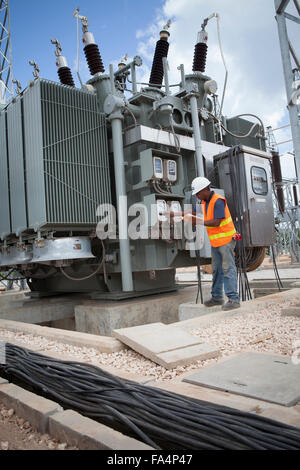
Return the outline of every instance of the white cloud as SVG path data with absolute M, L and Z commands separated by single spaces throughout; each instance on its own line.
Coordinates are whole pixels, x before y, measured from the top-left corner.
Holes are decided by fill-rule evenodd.
M 224 105 L 224 113 L 229 117 L 239 114 L 246 113 L 257 114 L 264 122 L 266 126 L 270 125 L 276 127 L 289 122 L 286 106 L 286 98 L 278 35 L 273 0 L 254 0 L 250 1 L 220 0 L 165 0 L 161 10 L 157 12 L 157 20 L 143 31 L 138 31 L 137 36 L 140 41 L 138 50 L 150 69 L 156 41 L 159 37 L 159 32 L 163 24 L 170 18 L 172 19 L 169 55 L 170 75 L 170 83 L 177 83 L 181 80 L 177 66 L 184 63 L 186 73 L 192 73 L 193 54 L 198 32 L 204 19 L 215 12 L 220 14 L 220 19 L 222 45 L 229 74 L 227 89 Z M 209 36 L 207 65 L 205 73 L 218 82 L 220 100 L 222 95 L 225 73 L 218 42 L 216 19 L 211 19 L 206 28 Z M 289 129 L 281 130 L 281 136 L 288 137 Z M 149 76 L 143 75 L 143 80 L 148 82 Z

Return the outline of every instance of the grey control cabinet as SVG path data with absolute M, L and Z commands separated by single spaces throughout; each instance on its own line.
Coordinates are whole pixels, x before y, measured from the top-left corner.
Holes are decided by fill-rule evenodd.
M 214 161 L 216 176 L 219 183 L 220 187 L 224 188 L 225 194 L 234 223 L 238 215 L 237 208 L 240 204 L 242 220 L 242 229 L 244 241 L 246 247 L 266 247 L 274 244 L 274 214 L 272 194 L 271 156 L 267 153 L 244 146 L 240 146 L 235 152 L 234 156 L 230 157 L 231 150 L 215 156 Z M 234 174 L 238 180 L 239 193 L 235 196 L 233 188 L 234 183 L 232 178 Z M 234 199 L 240 197 L 239 203 Z

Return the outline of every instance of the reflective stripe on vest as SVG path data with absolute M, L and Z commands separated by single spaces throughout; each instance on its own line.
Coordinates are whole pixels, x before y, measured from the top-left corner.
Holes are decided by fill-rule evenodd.
M 210 242 L 213 247 L 219 247 L 231 242 L 233 236 L 236 232 L 229 209 L 227 204 L 226 199 L 216 194 L 214 194 L 211 199 L 206 214 L 206 203 L 204 202 L 202 203 L 204 207 L 203 208 L 204 217 L 205 221 L 214 219 L 214 210 L 215 204 L 218 199 L 224 200 L 225 204 L 225 218 L 218 227 L 212 227 L 206 226 Z
M 216 235 L 209 236 L 209 239 L 212 240 L 233 236 L 236 232 L 236 230 L 233 230 L 233 231 L 225 233 L 216 234 Z

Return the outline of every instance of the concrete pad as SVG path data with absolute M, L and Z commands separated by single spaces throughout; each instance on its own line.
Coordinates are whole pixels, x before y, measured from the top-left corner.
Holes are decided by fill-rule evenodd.
M 262 287 L 260 288 L 254 288 L 253 290 L 253 294 L 254 298 L 258 298 L 281 292 L 288 290 L 288 288 L 283 288 L 279 290 L 278 287 L 272 287 L 274 288 L 266 287 Z
M 175 292 L 149 296 L 135 299 L 122 300 L 118 302 L 97 300 L 85 301 L 75 308 L 76 331 L 97 334 L 107 336 L 112 336 L 112 331 L 116 329 L 126 328 L 146 324 L 160 322 L 167 324 L 178 321 L 178 308 L 180 304 L 187 302 L 195 302 L 197 297 L 197 287 L 185 287 Z
M 158 354 L 155 360 L 157 362 L 164 367 L 168 369 L 174 368 L 178 366 L 184 366 L 192 363 L 199 360 L 203 361 L 209 359 L 218 357 L 220 355 L 220 351 L 214 346 L 204 343 L 196 345 L 178 349 Z
M 11 301 L 6 305 L 0 309 L 0 319 L 7 319 L 13 321 L 17 321 L 34 324 L 38 324 L 48 322 L 74 317 L 75 313 L 75 307 L 81 301 L 77 298 L 69 298 L 59 297 L 55 299 L 49 299 L 35 300 L 27 298 L 23 300 Z
M 204 360 L 208 358 L 219 356 L 219 350 L 204 343 L 197 338 L 185 332 L 171 326 L 160 323 L 153 323 L 155 324 L 144 325 L 116 330 L 113 331 L 113 335 L 121 341 L 133 349 L 154 362 L 168 369 L 174 368 L 178 365 L 187 364 L 199 359 Z
M 291 406 L 297 403 L 300 399 L 300 365 L 293 364 L 290 358 L 283 356 L 274 356 L 267 354 L 253 353 L 249 352 L 234 357 L 203 369 L 185 378 L 184 382 L 195 384 L 226 391 L 267 401 L 287 406 Z
M 6 292 L 0 293 L 0 309 L 7 306 L 8 305 L 12 302 L 15 301 L 23 301 L 26 299 L 25 295 L 27 291 L 14 291 L 10 292 Z
M 291 316 L 300 317 L 300 306 L 296 306 L 294 307 L 289 307 L 291 308 L 281 310 L 281 315 L 286 316 Z
M 188 303 L 183 304 L 179 305 L 178 315 L 179 321 L 183 321 L 212 313 L 217 312 L 222 310 L 222 306 L 208 307 L 207 307 L 202 304 Z
M 197 317 L 182 321 L 173 323 L 172 326 L 183 329 L 188 332 L 198 328 L 205 328 L 233 316 L 237 316 L 246 315 L 253 312 L 259 311 L 270 306 L 286 300 L 291 301 L 298 301 L 300 298 L 300 289 L 297 288 L 260 298 L 255 299 L 241 303 L 241 308 L 227 312 L 223 311 L 219 311 L 201 315 L 202 307 L 200 304 L 198 308 L 200 313 L 198 317 Z
M 31 423 L 32 426 L 42 433 L 48 433 L 48 421 L 50 416 L 63 410 L 57 403 L 34 394 L 15 385 L 11 384 L 5 384 L 0 386 L 0 400 L 4 405 L 5 407 L 14 409 L 17 416 L 23 418 Z
M 140 451 L 145 450 L 153 450 L 151 447 L 133 438 L 124 435 L 104 425 L 83 416 L 71 410 L 68 410 L 54 415 L 49 418 L 49 433 L 62 442 L 66 442 L 71 446 L 75 446 L 82 450 L 136 450 Z
M 0 378 L 0 385 L 8 384 L 8 381 L 4 379 L 1 377 Z
M 6 329 L 15 332 L 22 332 L 26 334 L 30 334 L 44 337 L 50 340 L 70 344 L 74 346 L 93 348 L 100 352 L 109 353 L 117 352 L 126 349 L 124 345 L 116 339 L 104 336 L 95 335 L 74 331 L 62 330 L 19 322 L 16 322 L 8 320 L 0 320 L 0 329 Z

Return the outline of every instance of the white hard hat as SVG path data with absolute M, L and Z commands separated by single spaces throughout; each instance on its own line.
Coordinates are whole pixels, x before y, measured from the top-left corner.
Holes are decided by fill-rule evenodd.
M 202 190 L 208 187 L 211 183 L 207 178 L 203 177 L 198 177 L 194 179 L 192 183 L 192 195 L 195 195 Z

